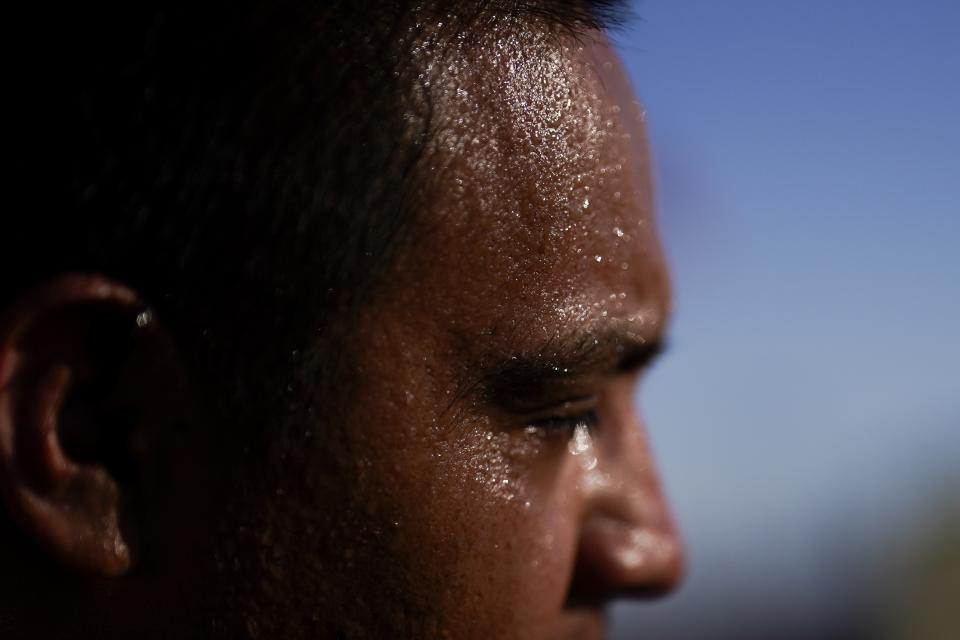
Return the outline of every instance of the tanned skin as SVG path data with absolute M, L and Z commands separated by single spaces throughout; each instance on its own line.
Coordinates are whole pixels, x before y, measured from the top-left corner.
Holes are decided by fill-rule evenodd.
M 360 309 L 342 344 L 351 364 L 335 394 L 327 390 L 298 427 L 258 451 L 203 426 L 220 415 L 183 366 L 175 337 L 136 292 L 96 274 L 63 274 L 17 300 L 0 300 L 0 493 L 7 516 L 0 518 L 0 633 L 4 638 L 141 637 L 588 639 L 604 636 L 603 606 L 613 598 L 658 596 L 676 586 L 681 570 L 681 545 L 662 493 L 635 399 L 638 382 L 663 343 L 670 312 L 670 285 L 653 218 L 650 164 L 642 111 L 607 40 L 597 33 L 571 38 L 507 28 L 426 67 L 437 130 L 421 164 L 437 178 L 425 181 L 422 200 L 431 203 L 375 296 Z M 110 438 L 123 439 L 123 455 L 105 456 Z

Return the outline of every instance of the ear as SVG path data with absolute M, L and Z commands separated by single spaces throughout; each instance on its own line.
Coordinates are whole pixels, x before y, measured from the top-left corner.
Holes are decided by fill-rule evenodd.
M 70 567 L 95 575 L 116 576 L 128 572 L 135 558 L 135 543 L 132 490 L 138 466 L 133 445 L 140 412 L 144 410 L 143 400 L 129 390 L 154 339 L 150 332 L 158 331 L 143 304 L 131 290 L 98 276 L 67 276 L 39 287 L 0 314 L 0 495 L 14 520 L 48 552 Z

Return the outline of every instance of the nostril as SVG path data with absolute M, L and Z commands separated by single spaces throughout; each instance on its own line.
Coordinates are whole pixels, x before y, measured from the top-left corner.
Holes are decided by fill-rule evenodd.
M 605 518 L 593 520 L 583 526 L 568 600 L 573 603 L 596 603 L 620 597 L 652 598 L 670 593 L 679 583 L 683 573 L 683 556 L 680 541 L 672 528 L 640 527 Z

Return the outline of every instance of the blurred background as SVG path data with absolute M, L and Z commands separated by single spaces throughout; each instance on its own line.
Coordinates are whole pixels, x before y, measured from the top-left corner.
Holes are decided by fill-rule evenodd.
M 676 310 L 671 352 L 653 371 L 639 398 L 689 551 L 689 573 L 683 590 L 665 602 L 614 607 L 613 638 L 698 639 L 879 639 L 943 640 L 960 638 L 960 108 L 960 1 L 875 1 L 644 0 L 634 3 L 640 20 L 615 38 L 647 111 L 657 169 L 662 230 L 675 274 Z

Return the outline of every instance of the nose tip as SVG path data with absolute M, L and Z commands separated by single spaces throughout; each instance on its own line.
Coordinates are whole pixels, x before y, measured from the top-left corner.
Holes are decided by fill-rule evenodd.
M 607 600 L 619 597 L 650 598 L 664 595 L 675 589 L 682 579 L 684 563 L 682 545 L 673 526 L 653 527 L 636 526 L 607 517 L 598 517 L 583 525 L 571 589 L 571 599 L 579 601 Z

